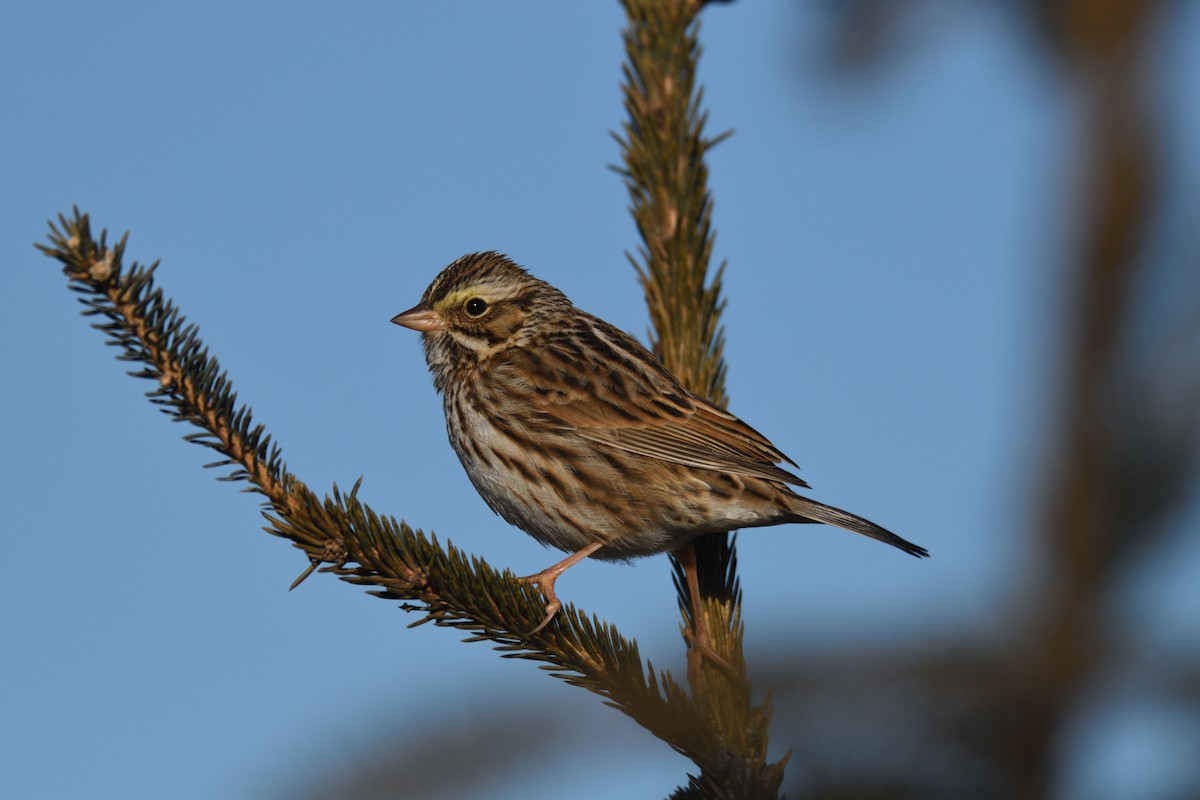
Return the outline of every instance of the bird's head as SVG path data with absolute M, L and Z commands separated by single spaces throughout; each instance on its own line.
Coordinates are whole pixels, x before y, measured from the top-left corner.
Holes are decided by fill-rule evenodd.
M 445 268 L 426 289 L 418 305 L 392 318 L 393 323 L 422 332 L 427 361 L 437 383 L 440 369 L 478 363 L 508 348 L 525 344 L 539 331 L 554 329 L 554 317 L 573 308 L 565 295 L 545 282 L 535 278 L 504 255 L 494 252 L 465 255 Z

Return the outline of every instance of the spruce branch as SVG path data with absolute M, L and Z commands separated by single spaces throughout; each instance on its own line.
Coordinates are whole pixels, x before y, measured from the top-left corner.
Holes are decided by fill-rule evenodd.
M 244 482 L 266 499 L 267 532 L 287 539 L 304 552 L 311 565 L 301 579 L 316 568 L 423 615 L 413 625 L 429 622 L 465 632 L 469 641 L 489 641 L 506 657 L 533 660 L 557 677 L 595 693 L 695 762 L 700 771 L 675 797 L 761 798 L 777 796 L 784 763 L 766 763 L 769 704 L 752 705 L 742 652 L 742 625 L 735 553 L 727 536 L 707 537 L 696 546 L 704 611 L 693 608 L 680 582 L 681 608 L 688 625 L 700 618 L 731 674 L 689 669 L 691 695 L 670 675 L 642 662 L 636 643 L 623 638 L 615 628 L 568 605 L 560 612 L 554 625 L 528 635 L 544 614 L 542 595 L 482 561 L 358 502 L 357 487 L 319 497 L 287 470 L 280 450 L 237 397 L 227 376 L 173 303 L 153 284 L 156 265 L 123 267 L 126 236 L 109 248 L 105 232 L 93 239 L 88 217 L 78 212 L 51 225 L 50 245 L 37 247 L 61 263 L 73 289 L 84 295 L 85 314 L 103 317 L 96 325 L 122 350 L 118 358 L 139 363 L 132 375 L 156 381 L 148 396 L 167 414 L 198 429 L 186 438 L 216 451 L 220 459 L 206 466 L 232 468 L 224 479 Z M 635 265 L 645 291 L 655 332 L 651 345 L 691 389 L 725 403 L 719 268 L 712 283 L 706 283 L 712 245 L 711 208 L 704 154 L 717 140 L 704 138 L 700 91 L 695 88 L 698 3 L 627 0 L 625 90 L 628 119 L 621 142 L 634 217 L 644 242 Z
M 120 351 L 118 359 L 139 365 L 128 374 L 155 382 L 147 397 L 166 414 L 198 429 L 183 438 L 216 451 L 221 458 L 205 466 L 232 469 L 221 479 L 242 482 L 265 498 L 266 532 L 290 540 L 319 569 L 423 615 L 413 625 L 429 622 L 468 633 L 467 641 L 490 641 L 505 657 L 534 660 L 556 677 L 597 694 L 696 763 L 705 774 L 715 771 L 726 757 L 725 745 L 708 709 L 698 705 L 668 672 L 657 673 L 649 662 L 644 665 L 635 642 L 624 639 L 614 627 L 567 604 L 552 625 L 533 635 L 518 632 L 532 630 L 545 614 L 541 594 L 458 549 L 389 516 L 379 514 L 356 499 L 358 483 L 347 493 L 334 486 L 330 494 L 320 498 L 287 470 L 279 447 L 238 400 L 230 380 L 200 339 L 199 332 L 154 283 L 157 264 L 123 266 L 128 233 L 110 247 L 106 231 L 94 239 L 88 216 L 77 210 L 50 223 L 49 244 L 35 247 L 60 263 L 72 290 L 80 293 L 85 315 L 102 318 L 94 324 Z
M 697 85 L 699 0 L 622 0 L 627 17 L 623 94 L 627 120 L 617 138 L 623 161 L 622 173 L 629 193 L 631 211 L 642 241 L 636 256 L 628 253 L 645 293 L 652 325 L 651 348 L 686 387 L 724 406 L 727 402 L 722 328 L 721 263 L 710 282 L 708 275 L 714 237 L 705 156 L 725 135 L 709 138 L 703 133 L 707 119 L 701 90 Z M 777 797 L 786 759 L 772 765 L 766 762 L 769 703 L 754 706 L 745 672 L 740 584 L 737 577 L 735 546 L 729 533 L 699 537 L 693 545 L 703 610 L 693 608 L 681 562 L 673 557 L 674 577 L 686 634 L 704 635 L 729 670 L 707 669 L 704 661 L 688 671 L 694 695 L 711 716 L 726 753 L 719 770 L 703 773 L 674 796 Z

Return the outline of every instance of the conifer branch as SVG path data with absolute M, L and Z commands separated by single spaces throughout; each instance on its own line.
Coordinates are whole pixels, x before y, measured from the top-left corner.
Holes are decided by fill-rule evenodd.
M 707 185 L 706 152 L 726 136 L 705 137 L 706 116 L 696 78 L 700 0 L 622 0 L 628 23 L 625 31 L 624 104 L 628 117 L 618 138 L 632 213 L 642 240 L 637 256 L 629 255 L 644 290 L 653 328 L 652 349 L 687 388 L 724 406 L 727 402 L 723 350 L 721 280 L 723 263 L 709 283 L 708 270 L 713 246 L 712 201 Z M 673 558 L 675 584 L 687 631 L 703 625 L 713 648 L 731 670 L 688 669 L 693 693 L 708 712 L 726 753 L 718 769 L 704 772 L 674 796 L 777 797 L 786 759 L 773 765 L 766 762 L 769 704 L 753 706 L 742 649 L 741 593 L 733 541 L 729 533 L 699 537 L 694 543 L 703 614 L 692 608 L 681 563 Z
M 280 449 L 238 399 L 227 376 L 174 304 L 153 284 L 156 266 L 122 266 L 127 235 L 110 248 L 104 231 L 95 241 L 87 216 L 78 211 L 51 224 L 50 243 L 38 248 L 61 263 L 72 289 L 84 295 L 85 314 L 103 318 L 95 325 L 123 350 L 117 358 L 140 364 L 129 374 L 156 382 L 147 395 L 169 415 L 198 429 L 184 438 L 216 451 L 221 458 L 205 466 L 232 468 L 222 479 L 245 482 L 266 499 L 266 532 L 289 539 L 313 565 L 300 579 L 316 568 L 422 614 L 414 625 L 428 622 L 466 632 L 468 641 L 490 641 L 507 657 L 538 661 L 556 677 L 596 693 L 696 763 L 701 773 L 675 797 L 777 797 L 784 763 L 766 764 L 768 706 L 752 706 L 741 648 L 740 592 L 733 549 L 726 536 L 707 538 L 697 549 L 706 619 L 712 627 L 713 646 L 732 668 L 734 676 L 701 673 L 693 677 L 691 697 L 669 673 L 657 673 L 613 627 L 567 604 L 550 627 L 530 635 L 545 613 L 540 593 L 457 549 L 358 502 L 355 488 L 319 497 L 287 470 Z M 717 141 L 704 138 L 699 91 L 695 89 L 697 3 L 624 0 L 630 23 L 626 33 L 626 104 L 629 114 L 622 146 L 633 213 L 645 243 L 636 262 L 655 329 L 653 347 L 690 388 L 725 403 L 719 274 L 706 285 L 712 238 L 704 153 Z M 696 615 L 681 590 L 685 622 Z
M 88 217 L 77 210 L 50 225 L 49 244 L 36 247 L 60 263 L 72 289 L 83 295 L 84 315 L 102 317 L 96 324 L 121 351 L 117 358 L 140 365 L 128 374 L 155 382 L 147 396 L 166 413 L 199 429 L 183 438 L 216 451 L 221 458 L 205 466 L 233 468 L 222 480 L 241 481 L 266 498 L 266 532 L 288 539 L 321 569 L 384 599 L 403 601 L 402 608 L 423 613 L 415 625 L 429 622 L 469 633 L 467 641 L 490 641 L 507 657 L 538 661 L 556 677 L 596 693 L 709 772 L 726 756 L 723 744 L 708 715 L 668 673 L 658 673 L 640 657 L 636 643 L 624 639 L 615 628 L 566 604 L 552 625 L 533 635 L 516 632 L 532 630 L 545 615 L 541 594 L 473 557 L 392 517 L 380 515 L 357 500 L 357 485 L 347 494 L 336 488 L 321 499 L 287 470 L 279 448 L 238 401 L 231 382 L 176 306 L 154 284 L 156 266 L 123 265 L 127 234 L 110 248 L 105 231 L 94 240 Z

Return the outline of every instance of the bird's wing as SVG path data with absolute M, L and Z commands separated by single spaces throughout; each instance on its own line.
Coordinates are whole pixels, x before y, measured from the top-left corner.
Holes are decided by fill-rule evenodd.
M 600 426 L 589 426 L 576 419 L 575 433 L 584 439 L 633 453 L 697 468 L 721 471 L 803 486 L 808 485 L 796 475 L 778 466 L 782 462 L 792 463 L 762 435 L 736 417 L 698 397 L 688 398 L 691 408 L 682 419 L 641 414 L 637 420 L 622 420 Z M 568 412 L 566 422 L 575 418 Z
M 623 364 L 590 364 L 588 369 L 544 369 L 546 362 L 541 360 L 542 369 L 521 369 L 521 384 L 529 391 L 525 398 L 545 422 L 598 445 L 694 468 L 726 472 L 808 487 L 801 478 L 777 465 L 782 463 L 795 464 L 760 433 L 725 410 L 685 390 L 658 362 L 639 362 L 634 370 L 627 361 Z M 647 359 L 653 356 L 641 349 Z

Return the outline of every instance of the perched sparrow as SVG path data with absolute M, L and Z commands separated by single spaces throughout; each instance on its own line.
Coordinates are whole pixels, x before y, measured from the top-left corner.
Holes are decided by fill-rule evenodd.
M 927 556 L 927 551 L 862 518 L 794 493 L 788 486 L 808 487 L 802 479 L 778 465 L 795 464 L 765 437 L 733 415 L 684 388 L 653 354 L 627 334 L 574 306 L 559 289 L 533 277 L 502 254 L 490 252 L 466 255 L 445 268 L 425 291 L 420 304 L 392 318 L 394 323 L 422 332 L 425 356 L 437 391 L 442 395 L 449 439 L 476 490 L 496 513 L 540 542 L 573 554 L 525 581 L 539 586 L 548 603 L 543 628 L 561 607 L 553 588 L 558 575 L 582 559 L 622 560 L 669 551 L 691 552 L 683 547 L 699 534 L 786 523 L 827 523 L 886 542 L 914 556 Z

